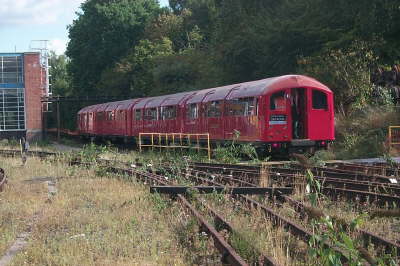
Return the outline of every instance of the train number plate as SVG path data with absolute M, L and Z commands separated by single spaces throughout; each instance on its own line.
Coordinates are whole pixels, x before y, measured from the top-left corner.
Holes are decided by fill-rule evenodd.
M 269 125 L 283 125 L 287 124 L 287 116 L 285 115 L 271 115 L 270 118 Z

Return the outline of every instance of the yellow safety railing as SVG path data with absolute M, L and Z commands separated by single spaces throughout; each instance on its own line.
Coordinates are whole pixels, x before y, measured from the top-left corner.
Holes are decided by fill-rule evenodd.
M 389 126 L 389 146 L 392 147 L 394 145 L 400 145 L 400 126 Z
M 200 153 L 200 150 L 207 150 L 209 161 L 211 158 L 211 151 L 210 138 L 209 133 L 200 134 L 174 133 L 139 133 L 139 149 L 141 153 L 144 146 L 145 147 L 151 147 L 153 151 L 155 147 L 160 149 L 165 148 L 178 148 L 197 149 Z M 144 139 L 148 140 L 151 143 L 147 144 L 143 144 Z M 207 147 L 201 146 L 201 143 L 206 141 L 207 145 L 205 146 Z

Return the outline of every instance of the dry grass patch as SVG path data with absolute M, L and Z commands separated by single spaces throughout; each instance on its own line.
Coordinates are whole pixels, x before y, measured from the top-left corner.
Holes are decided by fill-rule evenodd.
M 176 229 L 170 226 L 176 224 L 176 213 L 181 211 L 176 207 L 168 208 L 168 212 L 162 211 L 166 202 L 155 198 L 148 192 L 148 188 L 138 183 L 131 183 L 113 178 L 97 178 L 93 169 L 81 169 L 68 166 L 61 162 L 47 162 L 29 158 L 26 167 L 20 167 L 21 163 L 19 159 L 4 159 L 2 165 L 9 177 L 9 183 L 4 192 L 0 194 L 0 236 L 0 256 L 4 253 L 15 240 L 17 235 L 27 229 L 26 225 L 34 213 L 40 213 L 38 221 L 33 227 L 27 248 L 13 259 L 12 265 L 112 265 L 184 265 L 186 260 L 183 256 L 188 253 L 179 243 L 175 234 Z M 51 198 L 51 203 L 45 203 L 48 197 L 47 186 L 42 182 L 34 182 L 41 176 L 61 177 L 57 183 L 58 194 Z
M 8 183 L 5 188 L 4 192 L 0 193 L 0 254 L 3 254 L 15 240 L 18 234 L 28 229 L 27 225 L 33 216 L 41 210 L 47 197 L 47 187 L 41 182 L 25 182 L 24 180 L 42 176 L 57 176 L 62 169 L 56 166 L 50 168 L 48 163 L 43 163 L 36 159 L 29 159 L 25 167 L 21 167 L 21 159 L 7 159 L 1 158 L 0 167 L 4 168 L 5 172 L 8 177 Z
M 252 257 L 253 247 L 260 251 L 263 254 L 272 258 L 281 265 L 309 265 L 312 263 L 307 260 L 307 244 L 298 240 L 289 233 L 285 231 L 282 227 L 274 227 L 270 221 L 266 219 L 263 213 L 256 209 L 245 211 L 239 207 L 238 202 L 230 199 L 228 195 L 220 196 L 209 195 L 204 198 L 207 198 L 207 203 L 226 219 L 233 226 L 235 230 L 243 239 L 234 237 L 230 239 L 232 244 L 239 252 L 243 257 Z

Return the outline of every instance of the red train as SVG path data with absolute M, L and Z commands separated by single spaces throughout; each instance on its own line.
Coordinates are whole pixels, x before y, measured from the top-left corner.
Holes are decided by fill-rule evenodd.
M 113 102 L 89 106 L 79 111 L 78 116 L 78 129 L 80 134 L 89 137 L 101 137 L 122 138 L 126 140 L 137 140 L 139 133 L 151 132 L 168 133 L 209 133 L 211 141 L 216 143 L 234 139 L 236 130 L 240 132 L 237 142 L 246 142 L 270 152 L 283 150 L 289 152 L 294 149 L 325 148 L 334 138 L 334 117 L 333 94 L 331 90 L 313 78 L 299 75 L 287 75 L 255 81 L 196 91 L 186 92 L 168 95 Z

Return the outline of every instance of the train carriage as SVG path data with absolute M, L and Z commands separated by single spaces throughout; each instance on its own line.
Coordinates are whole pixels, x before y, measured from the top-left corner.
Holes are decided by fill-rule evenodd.
M 268 151 L 315 148 L 325 148 L 329 142 L 334 140 L 334 118 L 333 95 L 329 88 L 312 78 L 299 75 L 287 75 L 278 77 L 202 90 L 169 95 L 102 104 L 82 109 L 78 114 L 78 129 L 81 134 L 96 136 L 117 136 L 134 139 L 142 132 L 163 133 L 209 133 L 212 142 L 222 142 L 235 139 L 239 142 L 251 143 Z M 94 118 L 98 117 L 104 119 L 93 119 L 93 130 L 89 130 L 87 123 L 90 112 L 94 112 Z

